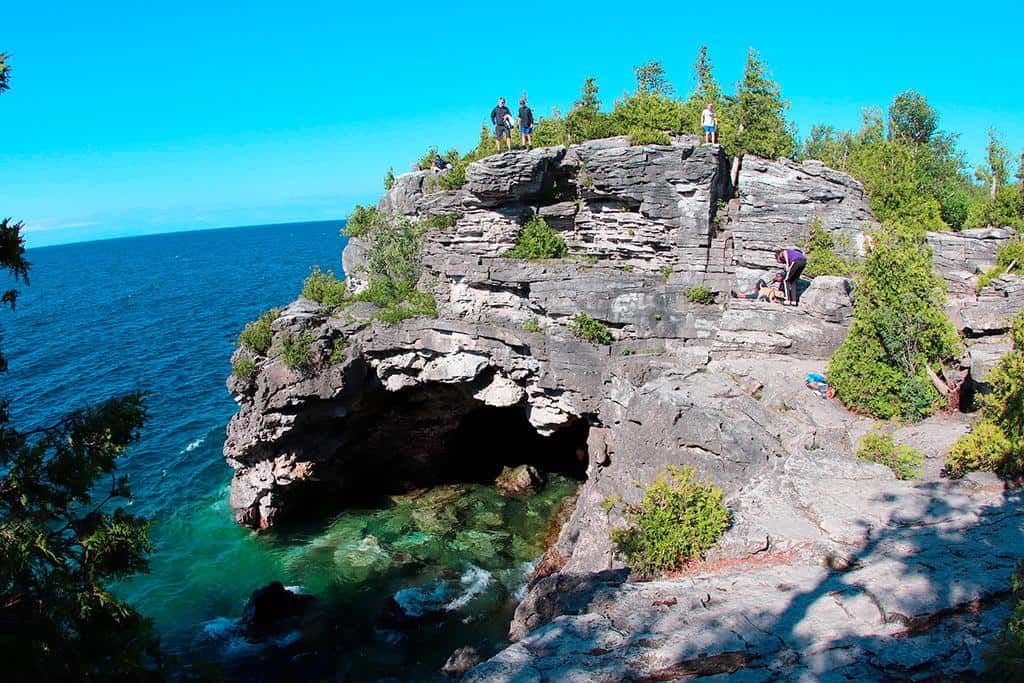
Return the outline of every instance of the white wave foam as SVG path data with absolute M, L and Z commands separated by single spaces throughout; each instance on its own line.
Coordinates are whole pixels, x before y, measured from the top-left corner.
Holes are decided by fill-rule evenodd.
M 445 602 L 451 593 L 449 588 L 443 581 L 437 581 L 432 583 L 400 590 L 394 596 L 395 601 L 406 615 L 413 617 L 420 617 L 429 612 L 436 612 L 445 608 Z
M 493 575 L 485 569 L 470 564 L 468 569 L 460 576 L 460 584 L 466 589 L 446 606 L 447 611 L 456 611 L 466 606 L 485 591 L 490 585 L 493 579 Z
M 238 658 L 256 655 L 262 650 L 269 647 L 284 648 L 296 642 L 301 636 L 301 631 L 292 631 L 277 637 L 269 638 L 261 642 L 252 642 L 246 639 L 241 633 L 238 621 L 222 617 L 217 617 L 202 624 L 201 638 L 217 643 L 223 656 L 228 659 Z
M 205 441 L 205 435 L 189 443 L 185 448 L 185 452 L 191 452 L 195 450 L 202 445 Z

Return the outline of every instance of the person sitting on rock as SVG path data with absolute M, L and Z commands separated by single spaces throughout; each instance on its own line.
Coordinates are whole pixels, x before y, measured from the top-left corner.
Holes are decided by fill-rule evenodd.
M 435 157 L 431 165 L 430 170 L 439 172 L 447 170 L 451 165 L 446 161 L 439 155 L 435 155 Z
M 798 284 L 799 278 L 806 265 L 806 256 L 797 248 L 779 250 L 776 254 L 776 261 L 786 266 L 783 287 L 786 299 L 782 304 L 793 306 L 798 305 Z
M 780 271 L 776 273 L 770 283 L 763 278 L 759 278 L 753 290 L 745 294 L 744 298 L 750 300 L 755 300 L 773 302 L 782 301 L 784 297 L 783 287 L 784 273 Z

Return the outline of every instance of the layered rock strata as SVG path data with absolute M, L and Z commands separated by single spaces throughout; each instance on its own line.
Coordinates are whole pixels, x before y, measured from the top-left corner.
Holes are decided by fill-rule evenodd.
M 718 147 L 684 140 L 668 145 L 630 146 L 624 137 L 571 146 L 498 154 L 470 165 L 463 189 L 440 192 L 432 172 L 401 175 L 379 206 L 419 220 L 448 214 L 455 226 L 425 233 L 421 287 L 436 296 L 439 318 L 408 320 L 391 327 L 374 321 L 375 306 L 359 303 L 336 313 L 300 298 L 274 323 L 274 341 L 250 380 L 228 380 L 240 408 L 228 427 L 225 456 L 235 470 L 230 499 L 242 524 L 270 528 L 315 496 L 339 506 L 382 480 L 399 489 L 428 484 L 445 475 L 452 445 L 481 409 L 505 411 L 542 436 L 579 435 L 589 463 L 576 506 L 547 555 L 513 623 L 512 635 L 525 640 L 469 674 L 471 680 L 572 680 L 590 667 L 603 678 L 667 679 L 752 668 L 775 675 L 812 673 L 827 660 L 856 674 L 898 652 L 878 648 L 872 640 L 908 634 L 949 641 L 950 624 L 971 621 L 969 634 L 991 634 L 1017 549 L 993 559 L 982 590 L 944 589 L 940 599 L 914 607 L 914 597 L 877 573 L 854 576 L 858 586 L 833 599 L 847 580 L 821 562 L 848 570 L 901 553 L 928 536 L 935 555 L 944 537 L 985 544 L 992 537 L 974 527 L 1019 532 L 1015 499 L 1001 498 L 989 487 L 900 484 L 886 469 L 852 460 L 852 451 L 870 425 L 803 388 L 803 376 L 822 369 L 845 335 L 852 316 L 852 285 L 844 278 L 816 277 L 796 308 L 729 298 L 773 264 L 773 251 L 803 241 L 816 217 L 856 249 L 874 223 L 859 182 L 819 164 L 744 158 L 733 206 L 727 159 Z M 622 585 L 622 558 L 615 555 L 607 532 L 624 520 L 601 509 L 610 496 L 636 502 L 640 489 L 669 465 L 688 465 L 724 490 L 734 515 L 732 528 L 709 559 L 729 569 L 688 575 L 689 593 L 673 581 Z M 531 263 L 503 258 L 524 222 L 540 215 L 566 238 L 571 257 Z M 1001 236 L 930 237 L 943 276 L 960 282 L 954 251 L 966 248 L 981 263 Z M 904 566 L 894 577 L 934 570 L 929 585 L 952 586 L 968 574 L 969 558 L 955 554 Z M 612 343 L 599 346 L 576 338 L 569 325 L 582 312 L 608 326 Z M 311 366 L 291 369 L 282 361 L 283 340 L 310 337 Z M 351 285 L 360 287 L 365 245 L 353 238 L 342 257 Z M 692 303 L 686 293 L 697 284 L 718 293 L 712 305 Z M 829 631 L 840 612 L 851 615 L 842 635 Z M 1012 302 L 1012 278 L 991 293 Z M 976 670 L 966 667 L 922 670 L 935 675 Z M 964 318 L 980 329 L 982 313 L 966 310 Z M 979 650 L 962 638 L 948 647 Z M 756 613 L 748 611 L 759 594 L 765 596 Z M 798 620 L 789 607 L 801 595 Z

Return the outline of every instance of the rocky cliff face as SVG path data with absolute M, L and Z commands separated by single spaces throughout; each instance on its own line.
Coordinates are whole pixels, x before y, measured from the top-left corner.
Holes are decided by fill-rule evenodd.
M 745 290 L 772 261 L 773 250 L 804 240 L 815 217 L 857 246 L 874 223 L 859 182 L 818 164 L 744 158 L 735 201 L 726 158 L 719 148 L 682 138 L 670 145 L 633 147 L 622 137 L 575 146 L 498 154 L 470 165 L 464 189 L 440 192 L 430 171 L 405 174 L 381 201 L 381 208 L 419 219 L 455 213 L 455 227 L 426 233 L 422 287 L 432 289 L 438 304 L 438 319 L 410 319 L 391 328 L 372 321 L 373 306 L 360 303 L 334 315 L 303 298 L 290 305 L 274 325 L 275 341 L 250 381 L 228 380 L 240 408 L 228 427 L 225 457 L 235 470 L 230 499 L 242 525 L 269 528 L 316 496 L 339 504 L 384 480 L 399 490 L 439 481 L 461 466 L 450 454 L 471 423 L 483 414 L 586 450 L 589 468 L 574 511 L 549 553 L 512 627 L 517 638 L 546 625 L 589 633 L 570 654 L 583 662 L 586 648 L 634 637 L 611 616 L 590 623 L 594 606 L 593 575 L 622 569 L 607 534 L 622 519 L 601 510 L 606 497 L 638 498 L 634 483 L 647 484 L 668 464 L 691 465 L 725 491 L 735 515 L 733 527 L 711 560 L 748 563 L 768 554 L 809 569 L 826 556 L 855 561 L 862 545 L 897 514 L 865 512 L 880 498 L 901 495 L 887 469 L 850 460 L 852 449 L 869 424 L 802 388 L 804 374 L 820 370 L 843 339 L 852 314 L 851 285 L 845 278 L 815 278 L 796 309 L 729 298 L 729 291 Z M 481 668 L 476 680 L 552 678 L 564 662 L 536 637 Z M 538 264 L 504 259 L 522 223 L 537 214 L 562 233 L 572 257 Z M 943 276 L 960 282 L 958 247 L 987 254 L 988 246 L 933 237 Z M 613 342 L 599 347 L 574 337 L 568 323 L 582 312 L 608 325 Z M 311 334 L 312 368 L 292 370 L 281 361 L 282 338 Z M 689 669 L 618 663 L 608 679 L 683 676 Z M 342 261 L 353 286 L 359 287 L 364 245 L 351 239 Z M 657 640 L 633 645 L 659 661 L 670 661 L 682 641 Z M 751 639 L 740 657 L 731 645 L 707 652 L 723 662 L 750 662 Z M 685 291 L 698 284 L 719 293 L 713 305 L 691 303 Z M 932 498 L 973 495 L 970 489 L 920 490 L 923 514 Z M 767 639 L 758 646 L 761 658 L 789 656 Z M 769 572 L 743 588 L 752 596 L 776 578 Z M 1009 558 L 991 571 L 1006 587 L 1013 563 Z M 610 603 L 631 611 L 625 587 Z M 954 609 L 963 602 L 951 594 L 936 609 Z M 939 441 L 946 448 L 957 433 L 946 429 Z M 697 618 L 683 640 L 707 626 Z M 474 455 L 487 458 L 486 443 Z

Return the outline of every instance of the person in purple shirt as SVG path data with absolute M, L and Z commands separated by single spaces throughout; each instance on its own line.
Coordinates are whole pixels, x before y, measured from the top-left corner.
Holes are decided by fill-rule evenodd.
M 783 249 L 776 252 L 776 261 L 785 265 L 785 274 L 783 285 L 786 300 L 783 305 L 798 306 L 798 280 L 806 265 L 806 257 L 803 252 L 797 249 Z

